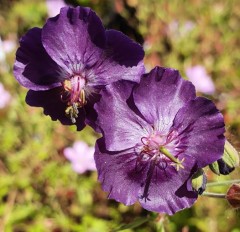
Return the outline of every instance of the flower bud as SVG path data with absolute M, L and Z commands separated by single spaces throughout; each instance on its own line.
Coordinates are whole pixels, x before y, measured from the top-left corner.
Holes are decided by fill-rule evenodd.
M 238 184 L 233 184 L 229 189 L 227 192 L 226 197 L 227 200 L 232 207 L 236 209 L 240 208 L 240 185 Z
M 205 190 L 206 188 L 207 179 L 205 174 L 203 170 L 201 169 L 200 169 L 193 175 L 192 180 L 192 186 L 193 190 L 197 191 L 200 196 Z
M 232 172 L 235 168 L 235 167 L 239 166 L 239 155 L 236 149 L 226 140 L 224 148 L 224 153 L 221 159 L 220 159 L 209 165 L 210 169 L 216 174 L 218 175 L 222 174 L 223 175 L 227 175 Z

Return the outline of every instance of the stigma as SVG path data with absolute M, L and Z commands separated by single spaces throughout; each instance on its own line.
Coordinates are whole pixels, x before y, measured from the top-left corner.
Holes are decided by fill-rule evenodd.
M 86 79 L 80 75 L 73 75 L 71 78 L 67 79 L 62 82 L 63 89 L 63 93 L 61 95 L 62 101 L 67 104 L 67 107 L 65 111 L 66 116 L 69 117 L 73 124 L 76 123 L 76 119 L 77 119 L 79 114 L 79 110 L 78 109 L 83 107 L 87 103 L 86 98 L 86 93 L 85 89 L 86 83 Z

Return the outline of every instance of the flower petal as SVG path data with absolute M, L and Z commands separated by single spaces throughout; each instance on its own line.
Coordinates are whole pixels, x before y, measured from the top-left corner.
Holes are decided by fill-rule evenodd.
M 144 55 L 143 48 L 138 44 L 134 42 L 122 33 L 112 30 L 107 31 L 106 33 L 100 20 L 94 12 L 88 8 L 80 7 L 74 8 L 66 7 L 62 9 L 58 16 L 49 19 L 43 28 L 42 41 L 46 50 L 55 61 L 69 73 L 73 72 L 75 70 L 85 72 L 88 77 L 88 85 L 93 86 L 106 85 L 119 80 L 123 79 L 135 81 L 139 81 L 141 75 L 145 69 L 142 61 Z
M 147 195 L 147 198 L 140 197 L 139 201 L 143 208 L 148 209 L 146 210 L 162 213 L 166 213 L 170 215 L 175 213 L 180 210 L 191 207 L 196 200 L 198 195 L 196 191 L 192 190 L 188 190 L 189 183 L 193 174 L 197 171 L 196 161 L 191 157 L 182 154 L 178 157 L 181 161 L 184 158 L 183 164 L 184 168 L 180 168 L 180 170 L 176 172 L 176 168 L 170 165 L 167 166 L 166 169 L 163 169 L 155 167 Z M 143 188 L 141 195 L 144 196 L 144 190 Z
M 100 101 L 95 104 L 95 108 L 98 115 L 97 124 L 103 132 L 106 139 L 106 146 L 108 150 L 114 151 L 118 151 L 123 150 L 134 147 L 136 144 L 136 142 L 140 142 L 142 137 L 147 136 L 152 129 L 148 123 L 146 122 L 136 114 L 128 107 L 127 102 L 132 90 L 133 84 L 132 82 L 124 81 L 119 81 L 107 86 L 101 93 L 102 96 Z
M 222 115 L 211 101 L 205 98 L 199 97 L 194 100 L 189 101 L 184 107 L 180 109 L 175 118 L 172 129 L 177 131 L 179 135 L 180 143 L 179 147 L 186 147 L 185 152 L 189 155 L 193 157 L 197 160 L 199 168 L 205 167 L 205 166 L 214 162 L 222 157 L 224 151 L 224 147 L 225 139 L 223 134 L 225 132 L 223 116 Z
M 61 79 L 59 75 L 60 70 L 58 65 L 52 60 L 43 47 L 41 40 L 42 29 L 38 28 L 33 28 L 26 33 L 26 35 L 21 38 L 20 42 L 20 46 L 17 51 L 16 56 L 16 60 L 14 66 L 14 74 L 19 83 L 25 87 L 34 90 L 47 90 L 59 86 Z
M 94 65 L 97 60 L 101 54 L 106 42 L 105 31 L 99 18 L 90 8 L 80 7 L 73 8 L 69 7 L 65 7 L 61 9 L 60 14 L 53 18 L 49 18 L 43 28 L 42 39 L 43 45 L 50 56 L 62 67 L 70 73 L 73 65 L 82 64 L 90 66 Z
M 180 75 L 178 71 L 173 69 L 167 68 L 155 67 L 149 74 L 143 75 L 139 85 L 134 89 L 133 94 L 134 101 L 137 107 L 142 114 L 150 124 L 154 125 L 154 127 L 160 131 L 168 130 L 171 126 L 174 118 L 178 110 L 188 101 L 196 97 L 195 92 L 194 86 L 188 81 L 183 80 Z
M 107 46 L 112 50 L 112 54 L 111 58 L 118 63 L 123 66 L 129 67 L 136 66 L 138 65 L 139 61 L 143 60 L 144 54 L 143 48 L 121 32 L 120 31 L 112 30 L 107 30 L 106 32 L 107 42 Z
M 77 160 L 78 156 L 76 156 L 76 154 L 75 150 L 71 147 L 68 147 L 64 149 L 64 156 L 69 160 L 72 162 L 75 162 L 73 161 Z
M 111 152 L 106 153 L 104 138 L 100 138 L 96 143 L 95 152 L 94 156 L 98 173 L 98 180 L 102 183 L 102 187 L 104 191 L 109 192 L 108 198 L 117 200 L 116 201 L 124 203 L 125 205 L 129 205 L 133 204 L 137 201 L 140 189 L 141 189 L 141 184 L 144 180 L 145 172 L 148 171 L 140 170 L 135 172 L 136 160 L 136 156 L 131 152 L 125 154 L 123 153 L 111 154 Z
M 67 107 L 67 105 L 61 101 L 61 93 L 62 89 L 63 88 L 59 87 L 50 90 L 44 91 L 31 91 L 33 90 L 28 91 L 26 98 L 26 102 L 31 106 L 39 107 L 43 107 L 44 109 L 44 114 L 49 115 L 53 121 L 58 120 L 64 125 L 73 125 L 73 124 L 69 118 L 65 115 L 65 111 Z M 79 108 L 79 114 L 76 120 L 77 131 L 78 130 L 82 130 L 85 126 L 85 112 L 83 108 Z
M 105 52 L 104 59 L 100 60 L 101 62 L 96 63 L 95 72 L 96 78 L 92 85 L 105 85 L 116 81 L 121 79 L 139 82 L 141 75 L 145 72 L 145 68 L 143 62 L 144 52 L 141 46 L 130 39 L 122 33 L 114 30 L 106 30 L 107 43 L 107 47 Z
M 126 205 L 130 205 L 138 201 L 146 209 L 152 211 L 169 213 L 170 215 L 178 211 L 191 206 L 197 198 L 197 192 L 191 190 L 189 191 L 187 187 L 191 177 L 197 169 L 194 158 L 188 156 L 184 156 L 185 159 L 183 163 L 184 165 L 184 169 L 180 169 L 177 173 L 175 167 L 169 165 L 166 169 L 160 169 L 155 166 L 151 179 L 148 179 L 150 170 L 150 163 L 141 163 L 137 164 L 137 156 L 135 152 L 127 151 L 116 153 L 107 151 L 105 147 L 105 141 L 103 137 L 96 142 L 95 156 L 94 155 L 99 177 L 99 180 L 102 184 L 103 190 L 109 192 L 108 198 L 113 199 Z M 183 156 L 179 156 L 181 160 Z M 150 186 L 146 187 L 147 183 Z

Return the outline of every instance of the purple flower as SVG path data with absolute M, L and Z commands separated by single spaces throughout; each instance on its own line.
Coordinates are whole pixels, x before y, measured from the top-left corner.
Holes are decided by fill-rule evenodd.
M 143 59 L 144 53 L 142 47 L 120 32 L 113 30 L 105 30 L 100 20 L 97 16 L 91 9 L 82 7 L 72 8 L 68 7 L 64 7 L 56 17 L 48 19 L 42 29 L 38 28 L 34 28 L 28 31 L 22 38 L 20 42 L 20 47 L 17 51 L 16 60 L 14 67 L 14 74 L 19 83 L 31 90 L 27 93 L 26 101 L 30 106 L 44 107 L 44 113 L 51 116 L 52 120 L 60 120 L 62 124 L 67 125 L 76 124 L 78 130 L 84 129 L 85 123 L 93 123 L 94 114 L 92 113 L 93 105 L 97 100 L 99 90 L 104 86 L 121 79 L 129 80 L 138 82 L 142 73 L 144 72 Z
M 9 103 L 11 99 L 11 97 L 8 91 L 5 90 L 3 85 L 0 83 L 0 97 L 1 95 L 0 100 L 0 109 L 5 108 Z
M 207 73 L 204 67 L 199 65 L 195 65 L 197 66 L 190 67 L 186 69 L 186 74 L 188 78 L 194 85 L 196 89 L 196 91 L 201 92 L 205 94 L 213 94 L 215 91 L 215 87 L 213 82 L 211 78 Z
M 95 159 L 100 181 L 105 191 L 109 192 L 109 197 L 130 206 L 137 201 L 147 210 L 172 214 L 193 204 L 197 198 L 197 192 L 191 187 L 191 176 L 199 169 L 217 160 L 222 156 L 224 148 L 224 123 L 222 115 L 210 100 L 200 97 L 196 97 L 194 86 L 189 82 L 181 78 L 178 71 L 172 69 L 157 67 L 148 74 L 143 75 L 139 84 L 131 83 L 127 81 L 120 81 L 106 87 L 102 92 L 102 98 L 95 106 L 98 116 L 98 123 L 104 136 L 97 141 L 95 155 Z
M 63 150 L 65 157 L 72 163 L 72 167 L 74 171 L 81 174 L 89 170 L 91 171 L 95 171 L 96 169 L 94 158 L 93 156 L 94 152 L 94 147 L 90 147 L 85 143 L 81 141 L 78 141 L 73 144 L 73 147 L 68 147 Z

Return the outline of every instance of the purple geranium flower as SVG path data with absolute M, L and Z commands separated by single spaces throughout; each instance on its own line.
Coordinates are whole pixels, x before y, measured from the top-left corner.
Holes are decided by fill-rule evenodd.
M 71 162 L 73 170 L 78 173 L 81 174 L 89 170 L 91 171 L 95 171 L 96 169 L 96 167 L 93 155 L 94 153 L 94 147 L 90 147 L 85 143 L 82 141 L 78 141 L 73 144 L 73 147 L 68 147 L 63 150 L 65 157 Z
M 102 87 L 118 80 L 122 79 L 134 81 L 138 82 L 141 74 L 145 71 L 142 60 L 144 55 L 142 47 L 120 32 L 113 30 L 105 30 L 100 20 L 97 16 L 90 8 L 80 7 L 74 8 L 68 7 L 64 7 L 56 17 L 48 19 L 42 29 L 38 28 L 34 28 L 28 31 L 22 38 L 20 42 L 20 47 L 17 51 L 16 60 L 14 67 L 14 74 L 19 83 L 31 90 L 27 93 L 26 101 L 30 106 L 44 107 L 44 113 L 51 116 L 52 120 L 60 120 L 62 124 L 67 125 L 76 124 L 78 130 L 83 129 L 86 122 L 90 123 L 93 116 L 92 111 L 92 106 L 97 99 L 97 94 Z
M 130 205 L 137 201 L 147 210 L 172 214 L 180 210 L 191 206 L 197 198 L 197 192 L 191 187 L 191 176 L 199 169 L 221 158 L 224 148 L 224 123 L 222 115 L 210 100 L 195 95 L 195 87 L 189 82 L 181 78 L 178 71 L 171 69 L 157 67 L 148 74 L 143 75 L 139 85 L 125 81 L 120 81 L 106 87 L 102 92 L 102 98 L 95 106 L 98 116 L 98 123 L 104 135 L 97 141 L 95 155 L 95 159 L 100 181 L 104 190 L 109 192 L 109 197 L 125 204 Z

